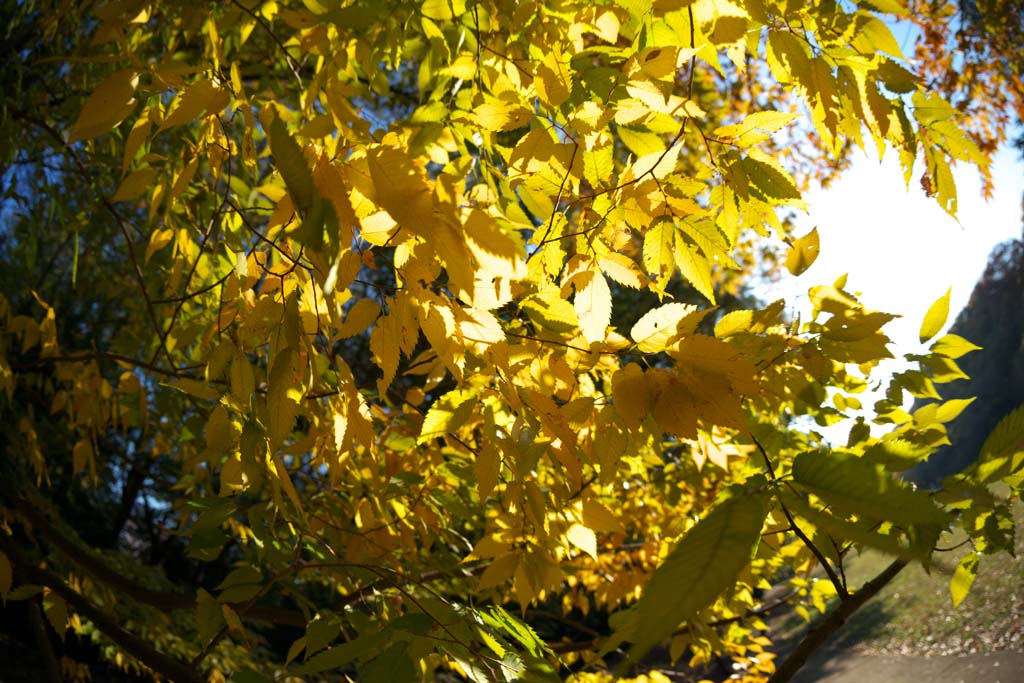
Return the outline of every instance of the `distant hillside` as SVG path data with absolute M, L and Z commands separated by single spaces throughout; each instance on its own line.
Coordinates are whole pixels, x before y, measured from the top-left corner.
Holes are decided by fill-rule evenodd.
M 957 361 L 970 378 L 941 386 L 940 391 L 945 399 L 977 396 L 976 400 L 949 428 L 949 436 L 953 444 L 938 451 L 926 462 L 907 473 L 907 478 L 925 486 L 937 485 L 944 477 L 961 470 L 975 460 L 985 439 L 1001 418 L 1024 401 L 1024 233 L 1022 238 L 1002 243 L 992 251 L 984 274 L 975 287 L 968 305 L 960 313 L 950 331 L 982 346 L 983 350 L 966 355 Z

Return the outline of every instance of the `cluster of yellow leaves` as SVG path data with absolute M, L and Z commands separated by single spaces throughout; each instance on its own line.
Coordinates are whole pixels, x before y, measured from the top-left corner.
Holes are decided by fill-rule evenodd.
M 130 419 L 155 430 L 156 451 L 176 458 L 185 478 L 179 520 L 192 532 L 194 557 L 216 557 L 223 528 L 263 559 L 282 533 L 313 557 L 410 579 L 436 569 L 473 578 L 459 589 L 483 599 L 527 606 L 557 595 L 565 612 L 615 609 L 638 598 L 651 573 L 730 485 L 750 487 L 760 506 L 747 517 L 755 545 L 724 545 L 722 586 L 697 572 L 712 594 L 698 592 L 679 618 L 693 622 L 692 636 L 673 645 L 673 654 L 730 651 L 757 681 L 773 669 L 764 642 L 739 625 L 724 636 L 699 623 L 753 607 L 752 592 L 784 564 L 809 572 L 814 558 L 794 543 L 755 542 L 762 522 L 783 529 L 784 521 L 764 496 L 760 442 L 788 463 L 814 439 L 791 433 L 781 417 L 809 415 L 824 425 L 854 408 L 865 381 L 847 370 L 889 357 L 881 327 L 895 316 L 866 309 L 839 283 L 810 290 L 814 307 L 827 321 L 790 324 L 781 303 L 727 313 L 667 299 L 680 278 L 715 305 L 747 234 L 785 233 L 784 212 L 803 207 L 797 181 L 772 144 L 800 113 L 734 106 L 707 85 L 739 79 L 753 61 L 766 64 L 776 86 L 798 95 L 825 147 L 838 154 L 849 141 L 896 147 L 909 174 L 920 144 L 942 205 L 956 211 L 948 159 L 985 160 L 954 123 L 954 111 L 916 82 L 883 20 L 873 12 L 756 1 L 558 3 L 505 1 L 354 4 L 335 10 L 309 0 L 303 3 L 229 4 L 213 13 L 165 5 L 164 45 L 186 44 L 203 55 L 187 66 L 151 44 L 149 14 L 102 9 L 93 45 L 124 47 L 129 55 L 94 86 L 67 140 L 86 152 L 112 129 L 124 135 L 121 177 L 107 203 L 130 207 L 149 235 L 140 263 L 164 288 L 147 294 L 170 323 L 150 338 L 151 360 L 122 375 L 116 390 L 87 362 L 63 364 L 61 402 L 83 435 L 74 448 L 75 471 L 92 465 L 90 436 L 124 418 L 113 406 L 137 405 Z M 941 426 L 963 407 L 949 402 L 905 416 L 895 396 L 882 412 L 916 448 L 888 448 L 868 436 L 851 442 L 891 460 L 916 461 L 946 436 Z M 201 439 L 179 439 L 175 425 L 148 420 L 146 392 L 179 391 Z M 935 397 L 931 383 L 957 374 L 947 337 L 925 362 L 933 374 L 901 377 L 894 390 Z M 45 322 L 7 320 L 8 333 L 57 353 Z M 797 275 L 818 255 L 817 233 L 792 241 L 786 264 Z M 340 595 L 361 595 L 363 574 L 339 569 L 316 577 Z M 620 329 L 621 306 L 637 290 L 660 301 Z M 272 517 L 234 517 L 235 507 L 267 496 Z M 285 63 L 271 80 L 254 74 L 268 50 Z M 423 608 L 401 599 L 380 609 L 386 618 Z M 187 501 L 219 497 L 229 502 L 210 504 L 196 522 Z M 10 393 L 12 370 L 0 363 L 0 380 Z

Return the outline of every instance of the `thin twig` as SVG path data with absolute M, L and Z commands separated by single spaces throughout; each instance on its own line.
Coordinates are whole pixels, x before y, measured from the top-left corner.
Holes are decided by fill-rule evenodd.
M 777 494 L 778 502 L 795 535 L 803 542 L 819 562 L 833 584 L 841 600 L 849 599 L 849 594 L 844 583 L 836 573 L 821 551 L 797 524 L 793 516 Z M 757 438 L 750 434 L 751 438 L 763 456 L 772 482 L 777 482 L 777 477 L 772 462 L 766 451 Z

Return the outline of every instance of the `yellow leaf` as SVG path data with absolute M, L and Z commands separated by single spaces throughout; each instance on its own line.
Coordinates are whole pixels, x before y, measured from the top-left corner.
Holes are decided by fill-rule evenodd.
M 937 299 L 929 308 L 923 320 L 919 334 L 919 339 L 923 343 L 935 336 L 944 326 L 948 316 L 951 287 L 945 294 Z
M 169 229 L 155 230 L 151 235 L 144 258 L 144 263 L 148 264 L 148 262 L 154 253 L 170 243 L 174 236 L 173 230 Z
M 713 131 L 713 136 L 721 141 L 743 147 L 750 147 L 768 139 L 772 133 L 776 132 L 795 119 L 800 118 L 798 114 L 774 111 L 760 111 L 747 116 L 741 123 L 719 127 Z
M 637 428 L 647 414 L 650 400 L 650 395 L 644 371 L 636 363 L 630 363 L 614 373 L 612 380 L 613 397 L 615 409 L 623 419 L 626 426 L 632 428 Z
M 943 423 L 949 422 L 953 420 L 975 400 L 975 396 L 967 399 L 953 399 L 945 402 L 937 407 L 935 417 L 936 421 Z
M 572 82 L 563 57 L 560 50 L 556 48 L 547 52 L 545 58 L 537 70 L 535 81 L 538 97 L 542 102 L 552 108 L 556 108 L 568 99 L 572 89 Z
M 465 341 L 475 343 L 488 345 L 497 343 L 505 339 L 505 334 L 497 318 L 487 310 L 475 308 L 467 308 L 458 310 L 459 318 L 459 330 Z
M 222 496 L 227 496 L 245 488 L 247 479 L 239 454 L 235 453 L 229 455 L 221 466 L 220 477 L 220 489 L 219 494 Z
M 519 566 L 521 558 L 521 553 L 517 551 L 513 551 L 502 555 L 496 558 L 487 568 L 481 576 L 476 590 L 480 591 L 497 586 L 506 582 L 511 579 Z
M 621 285 L 636 289 L 644 287 L 648 281 L 636 262 L 632 259 L 620 253 L 612 252 L 602 256 L 599 260 L 600 267 L 606 275 Z
M 566 535 L 570 542 L 581 550 L 597 560 L 597 549 L 596 536 L 593 530 L 576 522 L 569 528 Z
M 934 353 L 943 355 L 951 359 L 956 359 L 970 352 L 978 350 L 982 348 L 959 336 L 954 334 L 947 334 L 937 340 L 931 345 L 930 350 Z
M 585 526 L 596 531 L 625 534 L 625 529 L 612 512 L 607 509 L 604 505 L 593 499 L 583 500 L 582 507 L 583 522 Z
M 380 309 L 376 302 L 368 298 L 360 298 L 348 312 L 343 323 L 338 330 L 337 339 L 345 339 L 357 335 L 363 332 L 376 320 L 380 313 Z
M 689 388 L 681 382 L 677 375 L 664 370 L 654 370 L 649 373 L 652 383 L 652 403 L 651 414 L 661 429 L 683 439 L 692 439 L 696 437 L 698 413 L 697 406 Z
M 230 385 L 232 394 L 238 402 L 245 406 L 249 405 L 255 393 L 255 375 L 252 367 L 244 353 L 238 352 L 233 358 L 230 369 Z
M 218 391 L 205 382 L 184 378 L 177 378 L 166 383 L 166 384 L 179 390 L 196 397 L 206 399 L 218 399 L 220 395 Z
M 676 269 L 674 250 L 676 227 L 670 220 L 659 220 L 649 227 L 644 235 L 643 260 L 647 273 L 651 274 L 657 286 L 657 291 L 663 291 Z
M 188 86 L 175 100 L 176 105 L 171 113 L 166 117 L 157 130 L 158 133 L 173 127 L 190 123 L 205 113 L 212 114 L 217 113 L 226 106 L 229 100 L 229 94 L 209 79 L 202 79 Z
M 134 93 L 139 81 L 138 73 L 131 70 L 120 70 L 106 78 L 89 97 L 70 132 L 68 142 L 70 144 L 78 141 L 90 139 L 108 132 L 126 118 L 135 109 Z
M 552 331 L 562 333 L 571 332 L 578 328 L 578 319 L 573 306 L 560 296 L 558 288 L 544 290 L 523 300 L 522 307 L 532 320 L 539 326 Z
M 590 271 L 590 276 L 585 285 L 577 290 L 574 300 L 574 306 L 584 338 L 591 343 L 604 342 L 607 328 L 610 322 L 612 310 L 612 304 L 611 293 L 606 280 L 599 270 Z
M 967 596 L 974 581 L 976 576 L 979 558 L 977 552 L 972 552 L 965 555 L 958 564 L 951 578 L 950 584 L 950 588 L 953 607 L 957 608 Z
M 398 149 L 390 147 L 378 147 L 367 155 L 367 162 L 374 185 L 373 201 L 388 212 L 401 227 L 419 235 L 431 238 L 431 231 L 426 227 L 435 222 L 433 197 L 427 181 L 408 156 Z
M 533 113 L 519 102 L 512 102 L 494 97 L 486 94 L 484 102 L 475 108 L 472 113 L 472 121 L 485 130 L 496 131 L 509 131 L 526 126 Z
M 647 175 L 658 180 L 663 180 L 675 170 L 682 146 L 677 144 L 667 150 L 653 152 L 640 157 L 622 173 L 619 184 L 638 179 L 642 179 Z
M 385 395 L 388 387 L 394 379 L 398 367 L 399 357 L 399 346 L 394 338 L 388 336 L 386 326 L 379 322 L 373 329 L 370 336 L 370 350 L 377 366 L 381 368 L 383 375 L 377 382 L 378 390 L 381 396 Z M 385 320 L 390 320 L 392 316 L 387 316 Z
M 245 631 L 241 621 L 238 615 L 232 607 L 226 604 L 222 604 L 221 606 L 225 622 L 231 632 L 237 635 L 244 635 Z
M 482 269 L 494 275 L 512 280 L 518 280 L 526 277 L 525 247 L 520 236 L 512 229 L 505 227 L 496 219 L 480 210 L 472 210 L 465 221 L 465 233 L 467 246 Z
M 697 247 L 688 243 L 681 234 L 677 233 L 673 255 L 681 275 L 693 285 L 696 290 L 709 300 L 712 304 L 716 303 L 711 275 L 711 266 L 707 259 L 700 252 Z
M 791 274 L 798 276 L 804 272 L 813 264 L 817 257 L 820 249 L 819 238 L 816 227 L 807 234 L 795 240 L 787 253 L 786 266 Z
M 739 310 L 730 312 L 725 315 L 716 323 L 714 331 L 716 337 L 721 338 L 727 338 L 738 333 L 750 331 L 754 321 L 754 311 L 748 310 Z
M 76 474 L 85 469 L 93 460 L 93 451 L 91 443 L 88 439 L 83 438 L 78 440 L 72 449 L 73 473 Z
M 501 455 L 497 448 L 488 443 L 480 451 L 474 463 L 474 475 L 477 481 L 478 493 L 481 501 L 485 500 L 494 489 L 499 480 L 501 461 Z
M 126 173 L 128 168 L 152 127 L 152 123 L 143 114 L 134 124 L 126 140 L 122 166 L 122 173 Z
M 636 342 L 638 350 L 649 353 L 656 353 L 664 350 L 671 340 L 683 334 L 689 334 L 695 329 L 702 315 L 694 305 L 678 303 L 669 303 L 653 309 L 640 318 L 630 331 L 630 337 Z
M 133 172 L 126 177 L 120 184 L 116 192 L 111 198 L 111 202 L 132 200 L 142 195 L 151 188 L 152 184 L 158 173 L 158 169 L 151 167 L 146 167 Z
M 277 476 L 278 481 L 284 489 L 287 496 L 294 506 L 300 518 L 304 518 L 304 510 L 300 499 L 281 456 L 278 452 L 274 452 L 272 456 Z

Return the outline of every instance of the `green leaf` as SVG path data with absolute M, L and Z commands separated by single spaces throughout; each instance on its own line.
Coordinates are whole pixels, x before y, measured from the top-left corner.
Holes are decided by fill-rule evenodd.
M 233 674 L 228 681 L 228 683 L 273 683 L 273 678 L 265 674 L 254 671 L 250 669 L 248 670 L 240 671 Z
M 982 447 L 975 467 L 977 479 L 982 482 L 992 481 L 1016 473 L 1024 466 L 1024 403 L 1004 417 L 990 433 Z
M 929 308 L 922 323 L 919 334 L 920 341 L 923 343 L 935 336 L 944 326 L 948 316 L 951 287 L 945 294 L 937 299 Z
M 962 557 L 955 570 L 951 578 L 950 585 L 950 590 L 954 608 L 958 607 L 966 597 L 976 577 L 979 560 L 979 555 L 975 552 L 971 552 Z
M 840 452 L 805 451 L 794 459 L 792 473 L 795 481 L 839 510 L 901 525 L 919 524 L 944 527 L 948 521 L 946 513 L 934 505 L 927 494 L 913 489 L 867 460 Z
M 801 497 L 785 490 L 780 490 L 780 499 L 791 512 L 806 520 L 819 530 L 824 532 L 837 541 L 849 541 L 878 550 L 886 554 L 911 559 L 924 559 L 924 554 L 930 551 L 930 547 L 919 552 L 898 535 L 880 533 L 877 529 L 878 524 L 872 520 L 863 519 L 856 521 L 850 521 L 816 508 Z
M 372 655 L 381 644 L 386 640 L 385 632 L 375 632 L 360 637 L 354 640 L 330 648 L 314 656 L 301 667 L 300 671 L 304 674 L 312 674 L 338 668 L 366 655 Z
M 866 449 L 864 453 L 864 459 L 880 465 L 889 471 L 904 471 L 924 460 L 930 455 L 933 449 L 898 438 L 884 439 Z
M 268 126 L 265 121 L 271 152 L 295 206 L 303 217 L 312 209 L 316 195 L 312 174 L 300 147 L 295 141 L 280 118 L 274 115 Z
M 251 566 L 243 566 L 232 571 L 216 589 L 222 591 L 218 595 L 218 600 L 223 603 L 234 603 L 246 601 L 254 597 L 263 588 L 263 579 L 262 574 Z
M 333 613 L 326 616 L 320 614 L 307 624 L 305 639 L 306 659 L 318 652 L 331 643 L 340 634 L 342 623 Z
M 204 590 L 199 588 L 197 596 L 196 621 L 199 633 L 200 641 L 205 644 L 210 642 L 225 624 L 223 613 L 220 603 Z
M 367 663 L 360 671 L 359 680 L 363 683 L 400 683 L 407 682 L 411 683 L 420 679 L 416 667 L 407 652 L 408 644 L 404 642 L 395 642 L 387 650 Z
M 621 630 L 612 640 L 628 640 L 636 644 L 630 653 L 630 659 L 635 661 L 657 643 L 671 634 L 681 621 L 691 618 L 700 610 L 708 606 L 733 585 L 737 575 L 747 564 L 757 543 L 768 511 L 766 497 L 762 495 L 739 495 L 724 502 L 688 531 L 647 583 L 644 593 Z
M 68 614 L 66 602 L 58 594 L 51 592 L 44 597 L 43 602 L 44 613 L 47 619 L 59 637 L 63 640 L 67 629 Z

